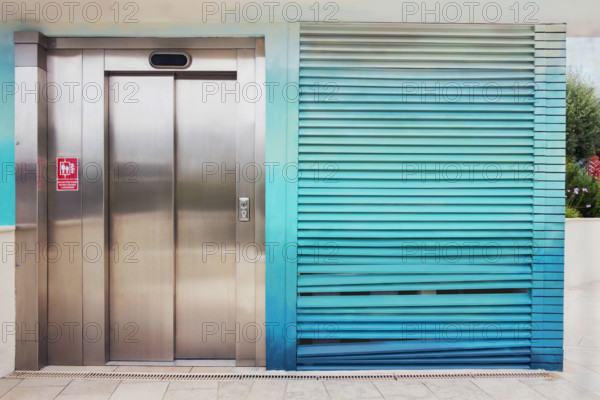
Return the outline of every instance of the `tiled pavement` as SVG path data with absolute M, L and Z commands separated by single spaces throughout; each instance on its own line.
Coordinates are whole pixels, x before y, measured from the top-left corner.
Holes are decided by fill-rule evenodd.
M 70 400 L 118 400 L 251 399 L 267 400 L 274 399 L 304 399 L 309 400 L 332 399 L 423 399 L 444 400 L 457 399 L 476 400 L 480 399 L 515 400 L 577 400 L 600 399 L 600 280 L 589 284 L 565 289 L 565 372 L 551 373 L 552 379 L 479 378 L 475 379 L 434 379 L 387 381 L 356 381 L 352 380 L 296 381 L 274 380 L 264 381 L 198 381 L 146 382 L 136 381 L 32 378 L 24 379 L 0 379 L 0 400 Z M 160 367 L 106 366 L 102 367 L 47 367 L 45 371 L 186 372 L 250 372 L 258 369 L 235 369 L 231 367 Z

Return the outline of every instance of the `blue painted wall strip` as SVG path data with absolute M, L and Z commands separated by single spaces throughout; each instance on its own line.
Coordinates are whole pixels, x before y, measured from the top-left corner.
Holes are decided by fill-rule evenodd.
M 286 256 L 286 272 L 285 291 L 286 315 L 285 354 L 285 370 L 295 370 L 297 365 L 296 356 L 297 351 L 296 300 L 297 273 L 298 207 L 298 187 L 293 183 L 297 180 L 298 168 L 298 89 L 299 53 L 299 24 L 289 24 L 288 29 L 288 80 L 283 86 L 292 87 L 288 101 L 287 115 L 288 119 L 287 134 L 287 163 L 284 169 L 283 179 L 287 182 L 286 205 Z

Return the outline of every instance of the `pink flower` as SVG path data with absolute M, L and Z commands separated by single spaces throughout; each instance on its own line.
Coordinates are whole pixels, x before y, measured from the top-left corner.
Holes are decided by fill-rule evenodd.
M 578 188 L 574 188 L 574 190 L 573 190 L 575 195 L 578 195 L 579 193 L 579 189 Z
M 586 208 L 590 208 L 591 206 L 592 205 L 588 204 L 587 203 Z
M 583 188 L 582 190 L 585 194 L 586 192 L 587 194 L 588 190 L 587 188 Z

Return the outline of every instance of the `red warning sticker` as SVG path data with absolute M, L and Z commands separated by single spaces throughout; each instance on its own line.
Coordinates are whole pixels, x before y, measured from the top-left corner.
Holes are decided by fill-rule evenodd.
M 58 157 L 57 160 L 57 191 L 78 191 L 78 158 L 72 158 Z

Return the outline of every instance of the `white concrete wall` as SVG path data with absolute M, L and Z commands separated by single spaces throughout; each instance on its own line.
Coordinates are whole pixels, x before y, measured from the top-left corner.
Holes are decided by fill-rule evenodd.
M 258 0 L 209 0 L 199 1 L 177 0 L 147 0 L 128 3 L 124 0 L 115 8 L 115 0 L 95 0 L 91 2 L 75 2 L 68 6 L 68 2 L 58 1 L 47 7 L 52 2 L 41 2 L 37 0 L 21 0 L 7 3 L 13 5 L 2 14 L 8 21 L 23 21 L 23 29 L 35 29 L 54 28 L 58 25 L 67 28 L 74 23 L 87 23 L 89 28 L 82 33 L 89 36 L 96 27 L 107 26 L 118 36 L 119 30 L 132 32 L 138 24 L 159 23 L 178 25 L 189 23 L 207 23 L 270 22 L 277 21 L 329 22 L 344 21 L 417 23 L 567 23 L 567 36 L 581 36 L 585 37 L 600 36 L 600 25 L 597 18 L 600 13 L 600 0 L 568 0 L 548 0 L 524 1 L 506 0 L 480 1 L 438 0 L 334 0 L 296 0 L 289 2 Z
M 572 218 L 566 219 L 565 236 L 565 287 L 574 286 L 600 280 L 600 218 Z
M 0 226 L 0 378 L 12 372 L 15 367 L 15 335 L 8 332 L 14 331 L 15 313 L 15 260 L 12 249 L 12 245 L 15 239 L 13 227 L 4 227 Z

